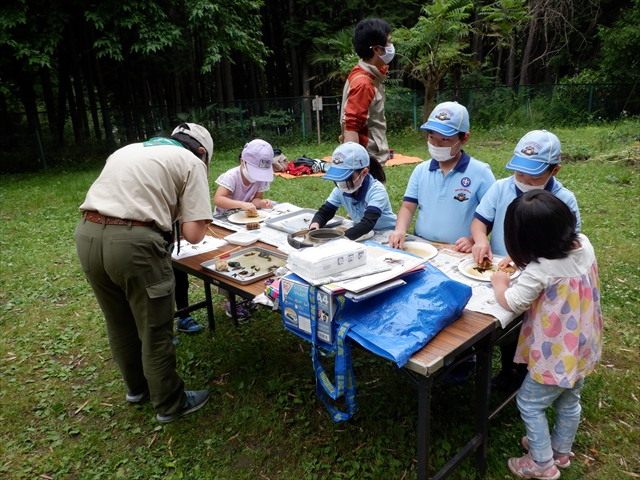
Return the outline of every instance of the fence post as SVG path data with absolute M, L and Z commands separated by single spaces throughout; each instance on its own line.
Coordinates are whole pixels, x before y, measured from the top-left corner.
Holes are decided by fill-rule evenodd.
M 417 91 L 413 90 L 412 94 L 413 112 L 413 117 L 414 131 L 418 131 L 417 116 Z
M 302 136 L 303 142 L 306 141 L 306 133 L 305 116 L 305 112 L 304 97 L 300 97 L 301 114 L 302 132 Z
M 592 106 L 593 89 L 593 85 L 590 85 L 589 91 L 588 110 L 588 114 L 591 114 Z

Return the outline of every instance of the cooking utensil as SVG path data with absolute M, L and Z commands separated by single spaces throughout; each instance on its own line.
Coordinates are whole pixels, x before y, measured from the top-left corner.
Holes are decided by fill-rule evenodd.
M 336 229 L 328 228 L 320 228 L 322 229 L 308 230 L 301 230 L 297 232 L 289 234 L 287 238 L 289 245 L 297 249 L 298 249 L 316 246 L 344 236 L 344 232 Z M 295 238 L 297 237 L 303 237 L 302 241 Z

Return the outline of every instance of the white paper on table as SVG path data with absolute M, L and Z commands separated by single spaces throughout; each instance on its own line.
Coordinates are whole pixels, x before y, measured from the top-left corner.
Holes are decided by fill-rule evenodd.
M 426 263 L 426 259 L 408 254 L 402 250 L 388 249 L 371 245 L 367 245 L 367 252 L 368 258 L 367 265 L 358 268 L 364 268 L 370 264 L 373 260 L 389 267 L 386 271 L 371 274 L 357 278 L 353 278 L 349 280 L 333 280 L 324 283 L 332 283 L 337 286 L 346 290 L 357 293 L 385 282 L 393 279 L 417 267 Z M 398 261 L 398 263 L 389 262 L 389 259 Z M 355 269 L 351 271 L 354 272 L 359 269 Z
M 180 242 L 180 250 L 178 255 L 178 246 L 175 242 L 172 254 L 172 259 L 178 260 L 192 256 L 215 250 L 224 245 L 228 244 L 228 242 L 224 240 L 205 235 L 205 237 L 199 244 L 191 244 L 183 238 Z

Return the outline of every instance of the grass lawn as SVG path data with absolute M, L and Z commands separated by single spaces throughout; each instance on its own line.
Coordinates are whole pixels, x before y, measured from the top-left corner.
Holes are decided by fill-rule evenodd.
M 354 479 L 415 479 L 417 395 L 393 365 L 359 349 L 353 350 L 359 409 L 352 421 L 335 424 L 316 397 L 308 344 L 283 329 L 280 316 L 263 308 L 237 329 L 225 318 L 223 297 L 216 297 L 217 331 L 192 336 L 181 334 L 177 348 L 178 368 L 189 389 L 210 388 L 213 397 L 203 410 L 168 425 L 157 424 L 151 404 L 133 407 L 125 404 L 123 384 L 111 358 L 102 316 L 77 260 L 72 236 L 79 217 L 77 209 L 101 169 L 99 161 L 93 167 L 58 169 L 46 173 L 0 176 L 0 478 L 61 478 Z M 605 342 L 602 362 L 585 384 L 582 401 L 583 417 L 574 447 L 577 459 L 561 474 L 564 479 L 627 479 L 640 477 L 640 154 L 639 121 L 629 120 L 625 123 L 576 129 L 555 129 L 566 156 L 558 179 L 576 194 L 581 211 L 583 231 L 594 244 L 600 267 L 605 325 Z M 452 389 L 435 388 L 432 404 L 433 425 L 432 468 L 438 470 L 465 441 L 473 427 L 473 381 Z M 509 457 L 522 454 L 519 441 L 525 430 L 513 402 L 491 422 L 486 479 L 512 478 L 505 463 Z M 490 164 L 497 178 L 508 176 L 504 167 L 524 129 L 506 128 L 473 133 L 466 152 Z M 334 184 L 313 177 L 290 180 L 276 178 L 267 197 L 307 207 L 320 208 Z M 395 212 L 399 208 L 408 179 L 415 165 L 387 168 L 387 185 Z M 390 145 L 398 154 L 426 156 L 426 141 L 413 132 L 390 135 Z M 318 158 L 331 154 L 334 144 L 278 145 L 290 159 L 303 154 Z M 213 194 L 216 176 L 237 164 L 237 151 L 215 152 L 209 176 Z M 467 461 L 452 478 L 477 479 L 473 461 Z M 193 302 L 205 297 L 201 282 L 192 278 L 189 296 Z M 206 313 L 202 310 L 193 315 L 205 326 Z

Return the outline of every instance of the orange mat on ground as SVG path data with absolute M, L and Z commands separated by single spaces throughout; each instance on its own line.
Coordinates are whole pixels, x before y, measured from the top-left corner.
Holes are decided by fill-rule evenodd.
M 384 166 L 386 167 L 390 167 L 398 165 L 421 163 L 423 159 L 416 157 L 406 156 L 398 153 L 394 153 L 394 158 L 387 161 Z M 316 176 L 320 177 L 324 175 L 324 172 L 316 173 L 308 175 L 303 175 L 297 176 L 291 175 L 287 173 L 281 172 L 274 172 L 274 175 L 282 177 L 287 179 L 305 177 Z M 323 158 L 322 160 L 330 162 L 332 157 L 328 156 Z

